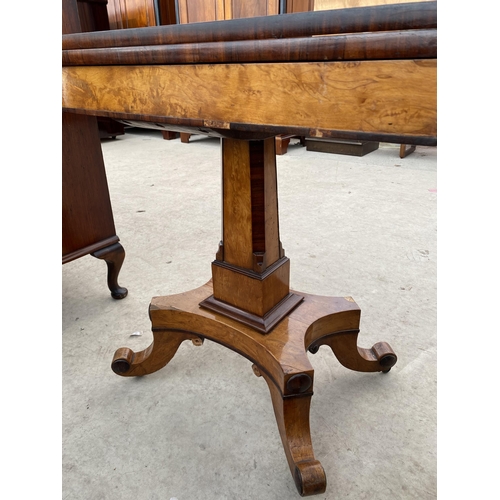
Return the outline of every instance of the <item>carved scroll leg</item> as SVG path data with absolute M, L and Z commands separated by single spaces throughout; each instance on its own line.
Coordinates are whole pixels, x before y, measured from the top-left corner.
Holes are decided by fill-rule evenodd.
M 111 292 L 111 296 L 115 299 L 122 299 L 126 297 L 128 293 L 127 289 L 118 285 L 118 275 L 122 266 L 125 256 L 125 250 L 119 242 L 92 253 L 91 255 L 99 259 L 105 260 L 108 270 L 107 281 L 108 287 Z
M 311 382 L 307 393 L 303 394 L 283 397 L 280 391 L 268 376 L 262 373 L 269 387 L 279 431 L 289 466 L 297 488 L 301 496 L 320 494 L 326 490 L 326 476 L 321 463 L 314 456 L 310 433 L 309 418 L 310 405 L 312 394 L 312 381 L 309 376 L 305 375 Z M 254 365 L 253 370 L 260 377 L 260 371 Z
M 361 348 L 357 346 L 357 341 L 359 330 L 350 330 L 329 335 L 319 339 L 309 346 L 309 351 L 314 354 L 319 348 L 319 346 L 325 344 L 330 346 L 334 354 L 342 365 L 352 370 L 363 372 L 380 372 L 387 373 L 397 361 L 397 356 L 387 342 L 380 342 L 373 345 L 371 349 Z
M 153 341 L 151 345 L 144 350 L 136 353 L 126 347 L 119 348 L 114 355 L 111 367 L 116 374 L 123 376 L 141 376 L 155 372 L 164 367 L 173 357 L 177 351 L 181 343 L 185 340 L 191 339 L 193 343 L 198 346 L 202 345 L 204 339 L 194 334 L 188 332 L 171 330 L 153 330 Z

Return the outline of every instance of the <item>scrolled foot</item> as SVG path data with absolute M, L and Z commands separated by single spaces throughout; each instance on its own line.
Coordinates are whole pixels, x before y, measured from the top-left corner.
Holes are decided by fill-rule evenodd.
M 165 330 L 153 330 L 154 339 L 152 344 L 144 350 L 136 353 L 127 347 L 120 348 L 116 351 L 111 364 L 113 372 L 121 376 L 143 376 L 157 371 L 165 366 L 173 358 L 183 340 L 191 340 L 193 344 L 199 346 L 203 344 L 203 339 L 197 335 L 188 332 Z
M 130 370 L 132 363 L 134 352 L 130 349 L 125 347 L 123 348 L 119 348 L 115 353 L 111 366 L 113 372 L 119 375 L 124 375 Z
M 379 342 L 372 347 L 371 350 L 375 355 L 379 364 L 382 368 L 382 373 L 388 373 L 392 367 L 397 363 L 397 357 L 390 345 L 385 342 Z
M 284 449 L 291 473 L 300 496 L 308 496 L 323 493 L 326 489 L 326 475 L 320 462 L 315 459 L 312 445 L 309 421 L 309 415 L 312 392 L 312 385 L 313 379 L 310 374 L 300 373 L 290 377 L 291 384 L 286 384 L 286 388 L 293 393 L 284 397 L 274 383 L 267 374 L 259 371 L 259 375 L 263 376 L 269 387 L 275 415 Z
M 294 481 L 298 491 L 301 496 L 306 496 L 324 493 L 326 489 L 326 474 L 320 462 L 316 460 L 311 460 L 307 461 L 299 462 L 295 465 L 295 470 L 293 474 Z
M 307 347 L 310 353 L 316 353 L 321 345 L 329 345 L 340 363 L 344 366 L 355 371 L 366 372 L 380 372 L 387 373 L 397 363 L 397 357 L 393 350 L 387 342 L 379 342 L 373 345 L 371 349 L 362 348 L 357 346 L 357 341 L 359 330 L 350 330 L 348 331 L 338 332 L 327 335 L 320 338 Z

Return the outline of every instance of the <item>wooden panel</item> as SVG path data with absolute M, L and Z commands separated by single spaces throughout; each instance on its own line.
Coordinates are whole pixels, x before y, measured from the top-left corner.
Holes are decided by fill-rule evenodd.
M 180 24 L 184 24 L 220 20 L 226 20 L 279 14 L 279 0 L 256 0 L 251 2 L 242 0 L 179 0 L 178 4 Z
M 98 244 L 103 241 L 118 241 L 115 230 L 102 153 L 99 140 L 97 122 L 94 117 L 63 113 L 62 130 L 62 224 L 63 234 L 62 249 L 63 257 L 70 254 L 77 256 L 75 252 L 89 246 Z
M 107 10 L 107 0 L 89 1 L 80 0 L 78 3 L 78 8 L 82 32 L 101 31 L 110 29 Z
M 79 13 L 78 9 L 77 0 L 62 0 L 62 34 L 80 33 L 82 31 L 79 17 Z
M 158 25 L 169 25 L 177 23 L 176 12 L 176 0 L 158 0 L 159 20 Z
M 63 67 L 63 108 L 77 110 L 102 111 L 147 116 L 175 117 L 202 120 L 209 126 L 229 129 L 231 122 L 265 125 L 307 127 L 311 129 L 309 137 L 322 137 L 321 129 L 426 136 L 436 137 L 436 98 L 437 60 L 378 61 L 284 64 L 210 65 L 102 67 Z
M 224 0 L 179 0 L 178 4 L 179 20 L 181 24 L 220 20 L 225 20 L 225 15 Z
M 226 4 L 226 15 L 225 19 L 232 19 L 275 15 L 279 14 L 279 0 L 256 0 L 251 2 L 242 0 L 225 0 Z
M 137 28 L 153 26 L 157 24 L 155 15 L 154 0 L 108 0 L 108 13 L 110 26 L 111 30 L 116 29 Z
M 312 11 L 314 10 L 314 0 L 286 0 L 286 13 L 294 13 Z

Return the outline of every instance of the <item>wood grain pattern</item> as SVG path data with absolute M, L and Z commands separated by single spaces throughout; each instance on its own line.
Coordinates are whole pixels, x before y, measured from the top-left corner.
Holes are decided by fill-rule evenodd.
M 233 140 L 222 140 L 223 187 L 223 233 L 222 238 L 224 246 L 224 261 L 239 267 L 251 269 L 253 265 L 252 239 L 252 220 L 251 187 L 249 142 Z
M 360 309 L 350 297 L 328 297 L 303 294 L 305 300 L 276 326 L 269 335 L 263 336 L 254 329 L 210 310 L 202 308 L 197 305 L 212 294 L 212 284 L 208 283 L 202 287 L 174 296 L 153 298 L 150 307 L 154 343 L 143 351 L 135 352 L 126 347 L 118 348 L 112 362 L 112 367 L 116 374 L 127 377 L 147 375 L 162 368 L 170 361 L 183 341 L 190 340 L 197 345 L 203 345 L 204 338 L 216 342 L 240 354 L 250 361 L 255 374 L 264 378 L 268 384 L 276 418 L 286 457 L 299 494 L 305 496 L 324 492 L 326 488 L 326 477 L 320 462 L 314 457 L 309 420 L 310 403 L 313 393 L 314 371 L 306 352 L 308 348 L 316 342 L 325 343 L 326 339 L 339 338 L 338 342 L 330 342 L 333 349 L 350 353 L 342 357 L 351 359 L 352 368 L 359 371 L 376 372 L 386 371 L 397 361 L 391 348 L 385 343 L 376 344 L 372 349 L 359 349 L 351 341 L 353 331 L 356 335 L 359 330 Z M 346 348 L 343 344 L 346 338 L 350 340 Z
M 62 34 L 67 36 L 73 34 L 82 32 L 78 8 L 77 0 L 62 0 Z
M 168 44 L 199 43 L 226 41 L 273 39 L 333 34 L 437 28 L 437 2 L 417 2 L 407 4 L 380 6 L 376 8 L 352 8 L 328 11 L 298 13 L 283 15 L 237 19 L 231 20 L 111 31 L 107 32 L 79 34 L 70 34 L 63 36 L 62 45 L 63 50 L 118 47 L 144 46 Z
M 161 331 L 170 330 L 184 331 L 219 343 L 235 350 L 258 366 L 261 372 L 266 372 L 283 397 L 293 395 L 296 388 L 287 382 L 295 375 L 305 373 L 312 377 L 313 369 L 306 352 L 310 344 L 322 337 L 325 329 L 332 335 L 359 329 L 360 311 L 358 306 L 351 298 L 318 296 L 311 295 L 301 292 L 295 292 L 305 297 L 304 301 L 268 335 L 262 335 L 254 329 L 212 311 L 199 307 L 199 303 L 213 294 L 212 284 L 208 283 L 201 287 L 184 293 L 163 297 L 154 297 L 151 302 L 150 311 L 154 339 L 153 343 L 139 359 L 136 354 L 127 372 L 122 372 L 123 376 L 136 376 L 151 373 L 161 368 L 160 363 L 143 364 L 148 356 L 153 358 L 164 354 L 156 352 L 171 334 L 164 335 Z M 367 371 L 383 371 L 383 367 L 374 360 Z M 319 329 L 314 325 L 320 321 Z
M 263 206 L 264 212 L 260 223 L 263 227 L 264 241 L 260 251 L 265 252 L 265 261 L 263 264 L 262 269 L 266 268 L 283 257 L 283 251 L 281 245 L 279 229 L 278 200 L 277 170 L 276 165 L 276 155 L 275 140 L 271 138 L 264 142 L 264 155 L 263 182 Z M 260 250 L 254 246 L 256 252 Z
M 279 0 L 255 0 L 250 2 L 242 0 L 179 0 L 178 4 L 179 16 L 180 22 L 184 24 L 221 20 L 226 20 L 251 17 L 271 15 L 275 15 L 279 14 Z
M 177 0 L 158 0 L 159 22 L 156 24 L 163 25 L 167 25 L 176 24 L 177 22 L 176 6 Z
M 282 253 L 279 235 L 275 145 L 274 137 L 259 141 L 246 141 L 234 139 L 222 139 L 223 216 L 222 241 L 212 268 L 214 297 L 203 305 L 255 325 L 263 333 L 267 333 L 274 323 L 296 306 L 300 299 L 281 304 L 289 295 L 289 261 Z
M 140 28 L 154 26 L 157 24 L 155 9 L 154 0 L 108 0 L 107 5 L 110 27 L 112 30 L 123 29 Z
M 286 5 L 286 13 L 294 13 L 312 11 L 314 10 L 314 0 L 287 0 Z
M 436 137 L 437 133 L 436 116 L 436 96 L 437 64 L 435 60 L 409 61 L 374 61 L 325 63 L 277 64 L 157 66 L 107 67 L 63 67 L 63 109 L 102 112 L 110 112 L 201 120 L 208 126 L 216 124 L 218 128 L 230 128 L 232 122 L 264 125 L 306 127 L 316 130 L 311 136 L 322 137 L 322 129 Z
M 321 463 L 315 459 L 311 436 L 309 417 L 312 394 L 293 398 L 283 398 L 266 374 L 262 374 L 270 390 L 275 416 L 283 446 L 290 470 L 300 496 L 318 495 L 326 491 L 326 475 Z
M 85 32 L 109 30 L 110 29 L 107 6 L 107 0 L 79 0 L 77 3 L 81 29 L 75 31 L 78 32 Z M 63 12 L 66 10 L 63 6 Z
M 254 0 L 250 2 L 247 0 L 225 0 L 226 8 L 226 19 L 234 19 L 264 16 L 275 15 L 279 14 L 279 0 Z
M 417 59 L 437 57 L 437 30 L 413 30 L 376 33 L 371 33 L 269 40 L 217 42 L 199 44 L 159 45 L 137 47 L 128 47 L 70 50 L 61 52 L 63 66 L 85 65 L 94 66 L 103 65 L 176 64 L 274 62 L 352 61 L 382 59 Z
M 214 285 L 214 298 L 239 309 L 261 318 L 267 314 L 289 294 L 290 264 L 289 259 L 283 258 L 273 267 L 269 267 L 269 272 L 262 275 L 258 273 L 244 273 L 239 269 L 234 267 L 221 265 L 217 260 L 212 263 L 212 273 Z M 266 333 L 270 330 L 266 327 L 261 333 Z M 219 310 L 224 309 L 220 306 Z
M 224 0 L 178 0 L 178 6 L 179 20 L 181 24 L 196 23 L 207 21 L 205 22 L 220 20 L 225 20 L 225 15 Z
M 264 141 L 246 141 L 222 139 L 223 189 L 223 229 L 224 261 L 229 264 L 261 273 L 281 257 L 280 253 L 276 169 L 274 140 L 271 138 Z M 255 265 L 255 254 L 261 255 L 262 259 L 259 266 Z
M 62 118 L 62 229 L 63 233 L 62 246 L 63 263 L 76 258 L 90 248 L 95 250 L 107 246 L 112 242 L 118 241 L 116 234 L 103 158 L 99 140 L 97 121 L 92 117 L 67 113 L 63 113 Z

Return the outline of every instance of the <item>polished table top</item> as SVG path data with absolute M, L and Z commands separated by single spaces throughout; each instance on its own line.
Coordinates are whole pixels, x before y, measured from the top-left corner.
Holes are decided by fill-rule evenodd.
M 292 134 L 311 137 L 368 140 L 407 144 L 437 145 L 437 2 L 418 2 L 368 8 L 346 9 L 203 23 L 63 35 L 63 110 L 118 119 L 136 125 L 238 138 L 263 138 L 283 134 Z

